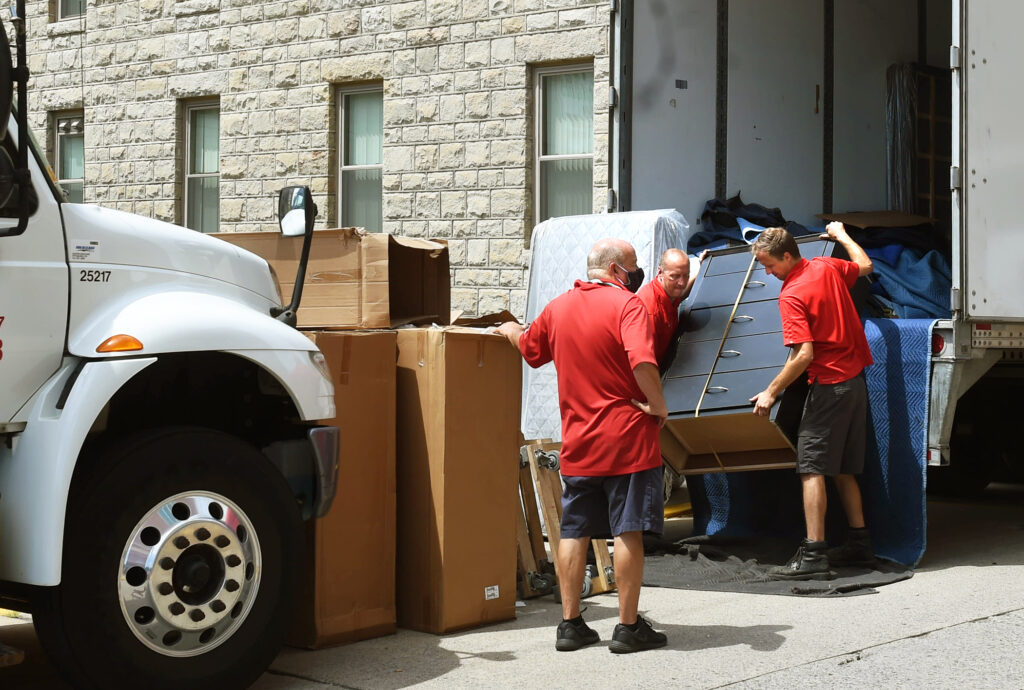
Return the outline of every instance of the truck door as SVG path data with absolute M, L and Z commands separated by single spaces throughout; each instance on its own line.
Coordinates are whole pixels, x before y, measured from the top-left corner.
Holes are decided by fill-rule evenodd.
M 960 94 L 954 93 L 954 106 L 960 106 L 960 198 L 959 215 L 962 279 L 961 295 L 964 312 L 970 320 L 1024 320 L 1024 275 L 1020 263 L 1024 250 L 1024 211 L 1019 202 L 1024 185 L 1024 128 L 1021 124 L 1020 108 L 1024 103 L 1018 87 L 1021 67 L 1024 63 L 1024 44 L 1020 39 L 1020 28 L 1024 19 L 1024 3 L 969 2 L 961 0 L 958 13 L 954 9 L 954 24 L 959 20 L 959 74 L 954 76 L 954 90 L 959 82 Z M 958 32 L 954 25 L 954 44 Z
M 69 293 L 68 273 L 61 217 L 58 204 L 34 157 L 30 154 L 29 165 L 39 202 L 38 210 L 30 218 L 27 228 L 21 235 L 0 237 L 0 422 L 17 421 L 16 414 L 35 392 L 57 369 L 64 353 Z M 6 216 L 17 214 L 17 204 L 13 200 L 7 203 L 14 210 L 0 209 L 0 229 L 17 227 L 18 219 Z M 13 116 L 7 141 L 2 143 L 13 158 L 15 154 L 12 139 L 17 134 Z

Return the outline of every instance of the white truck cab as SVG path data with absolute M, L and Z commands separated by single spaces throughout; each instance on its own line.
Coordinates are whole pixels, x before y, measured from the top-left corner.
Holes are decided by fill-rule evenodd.
M 287 631 L 303 519 L 325 513 L 333 498 L 337 473 L 338 429 L 315 421 L 335 417 L 333 390 L 322 354 L 293 324 L 301 288 L 285 308 L 273 273 L 263 259 L 220 240 L 170 224 L 107 209 L 68 202 L 25 125 L 25 68 L 13 69 L 5 31 L 0 31 L 0 605 L 31 612 L 43 648 L 75 687 L 247 686 L 270 664 Z M 307 257 L 315 209 L 307 187 L 281 190 L 282 230 L 304 235 Z M 20 65 L 24 65 L 24 8 L 19 0 L 15 22 Z M 19 81 L 19 113 L 10 116 L 13 80 Z

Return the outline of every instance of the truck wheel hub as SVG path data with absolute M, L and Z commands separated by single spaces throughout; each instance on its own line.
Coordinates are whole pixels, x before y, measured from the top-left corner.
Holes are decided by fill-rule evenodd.
M 123 551 L 118 581 L 120 606 L 126 622 L 137 638 L 149 648 L 167 656 L 183 657 L 203 654 L 228 639 L 247 616 L 258 591 L 262 568 L 260 547 L 251 521 L 237 505 L 220 495 L 201 491 L 190 491 L 172 496 L 152 507 L 133 528 Z

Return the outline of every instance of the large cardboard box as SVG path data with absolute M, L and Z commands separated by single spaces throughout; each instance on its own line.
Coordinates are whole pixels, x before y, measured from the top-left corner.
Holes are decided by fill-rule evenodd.
M 522 366 L 519 353 L 505 338 L 476 329 L 444 328 L 398 330 L 398 465 L 397 617 L 399 626 L 434 633 L 443 633 L 515 617 L 517 551 L 516 520 L 519 509 L 518 455 Z
M 352 228 L 315 231 L 312 241 L 300 308 L 297 315 L 299 328 L 359 328 L 363 329 L 386 328 L 412 323 L 447 324 L 450 319 L 450 282 L 448 249 L 444 243 L 421 239 L 370 233 Z M 286 237 L 278 233 L 258 232 L 254 233 L 221 233 L 216 236 L 265 258 L 277 273 L 284 301 L 290 300 L 301 254 L 303 237 Z
M 318 332 L 307 333 L 326 356 L 335 390 L 337 416 L 329 422 L 341 428 L 341 437 L 337 495 L 328 514 L 308 524 L 305 563 L 296 565 L 302 582 L 289 643 L 296 646 L 315 648 L 393 633 L 396 628 L 395 595 L 396 478 L 395 474 L 396 336 L 393 331 L 359 332 Z

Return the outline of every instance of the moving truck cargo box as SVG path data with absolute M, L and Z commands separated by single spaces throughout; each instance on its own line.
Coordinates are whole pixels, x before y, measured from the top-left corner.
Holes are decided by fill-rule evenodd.
M 395 545 L 396 479 L 395 474 L 396 336 L 394 331 L 352 332 L 318 331 L 307 333 L 325 355 L 335 390 L 336 418 L 325 422 L 340 427 L 342 436 L 339 463 L 337 495 L 327 515 L 307 524 L 305 564 L 298 568 L 302 582 L 289 643 L 295 646 L 315 648 L 393 633 L 396 628 L 395 593 Z
M 517 552 L 517 513 L 519 509 L 519 430 L 522 366 L 519 352 L 503 337 L 473 328 L 400 328 L 398 332 L 398 454 L 397 458 L 398 492 L 397 614 L 399 626 L 438 634 L 515 617 Z
M 443 242 L 383 234 L 369 234 L 351 227 L 314 232 L 297 325 L 301 328 L 387 328 L 412 323 L 445 325 L 450 321 L 450 285 L 448 248 Z M 259 232 L 255 233 L 221 233 L 216 236 L 263 257 L 274 269 L 280 282 L 283 301 L 290 301 L 301 253 L 303 237 L 286 237 L 278 233 Z

